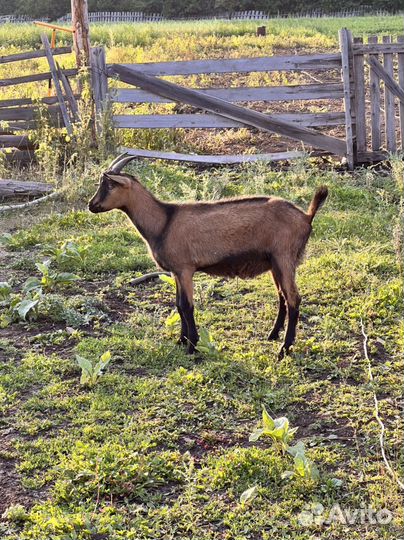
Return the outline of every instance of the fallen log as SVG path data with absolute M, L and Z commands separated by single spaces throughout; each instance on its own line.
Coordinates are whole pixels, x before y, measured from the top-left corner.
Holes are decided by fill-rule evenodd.
M 24 181 L 20 181 L 5 179 L 0 179 L 0 199 L 26 197 L 35 197 L 47 194 L 53 191 L 53 187 L 49 184 L 38 182 Z

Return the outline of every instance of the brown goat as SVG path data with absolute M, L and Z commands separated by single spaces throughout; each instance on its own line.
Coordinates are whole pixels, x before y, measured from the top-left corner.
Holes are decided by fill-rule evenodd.
M 89 203 L 89 211 L 96 213 L 119 209 L 125 212 L 143 237 L 153 258 L 158 266 L 174 275 L 176 283 L 176 305 L 181 318 L 181 332 L 180 341 L 186 345 L 188 353 L 193 353 L 199 337 L 194 318 L 193 287 L 193 274 L 199 271 L 215 276 L 251 278 L 270 270 L 279 295 L 279 309 L 277 317 L 268 339 L 277 339 L 288 314 L 288 323 L 284 342 L 279 353 L 281 359 L 294 342 L 299 314 L 300 299 L 295 280 L 295 273 L 312 229 L 311 222 L 328 195 L 327 187 L 319 187 L 306 213 L 291 203 L 281 198 L 264 196 L 220 200 L 215 202 L 169 203 L 158 200 L 134 176 L 120 172 L 133 157 L 123 155 L 116 159 L 101 176 L 98 190 Z

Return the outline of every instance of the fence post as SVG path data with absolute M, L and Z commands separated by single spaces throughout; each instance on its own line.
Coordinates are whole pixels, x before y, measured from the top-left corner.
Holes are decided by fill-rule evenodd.
M 358 155 L 365 152 L 367 144 L 366 129 L 366 112 L 365 89 L 364 57 L 363 53 L 353 55 L 354 81 L 354 99 L 355 103 L 356 137 L 356 146 Z M 360 37 L 354 38 L 353 42 L 359 44 L 363 44 L 363 39 Z
M 380 106 L 381 93 L 380 88 L 380 79 L 371 66 L 369 72 L 370 87 L 371 119 L 372 150 L 372 152 L 379 152 L 381 149 L 381 129 Z M 369 44 L 378 44 L 378 38 L 375 34 L 374 36 L 369 36 L 368 41 Z M 368 58 L 373 58 L 378 59 L 378 54 L 370 54 Z
M 354 102 L 352 94 L 354 78 L 353 77 L 353 61 L 352 34 L 348 29 L 344 28 L 339 31 L 339 38 L 342 67 L 342 72 L 341 72 L 344 91 L 345 124 L 346 138 L 346 154 L 348 166 L 352 170 L 357 160 L 356 141 L 356 135 L 355 124 L 353 116 L 354 112 Z
M 394 94 L 387 88 L 385 83 L 384 88 L 385 126 L 387 151 L 393 153 L 397 151 L 396 136 L 396 126 Z M 389 53 L 383 53 L 383 61 L 385 70 L 394 78 L 393 54 Z M 391 36 L 383 36 L 383 43 L 388 44 L 392 43 Z
M 95 47 L 90 49 L 91 82 L 92 92 L 95 109 L 95 123 L 97 132 L 100 133 L 102 128 L 102 116 L 108 105 L 108 82 L 106 70 L 106 62 L 105 49 L 102 47 Z

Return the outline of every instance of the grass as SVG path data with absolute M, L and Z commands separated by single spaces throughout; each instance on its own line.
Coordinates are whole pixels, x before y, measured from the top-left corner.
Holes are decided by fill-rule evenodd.
M 175 295 L 170 284 L 158 280 L 133 287 L 132 278 L 155 268 L 140 237 L 119 211 L 95 216 L 84 207 L 105 164 L 101 149 L 90 148 L 84 129 L 70 154 L 79 149 L 78 158 L 59 167 L 68 143 L 45 129 L 35 135 L 41 139 L 40 168 L 13 172 L 0 163 L 4 177 L 44 178 L 65 187 L 65 199 L 15 215 L 0 214 L 0 260 L 0 281 L 8 281 L 17 296 L 28 277 L 40 277 L 36 264 L 52 254 L 63 252 L 63 242 L 70 241 L 80 248 L 82 257 L 57 259 L 52 266 L 57 275 L 71 271 L 80 278 L 69 285 L 55 279 L 26 320 L 7 319 L 8 305 L 0 302 L 0 516 L 0 537 L 5 540 L 186 539 L 228 540 L 280 538 L 296 540 L 358 538 L 366 540 L 399 539 L 403 527 L 402 494 L 382 463 L 373 399 L 376 392 L 386 430 L 386 451 L 396 473 L 403 479 L 401 395 L 403 338 L 402 311 L 402 161 L 394 158 L 391 169 L 363 169 L 349 175 L 309 159 L 295 161 L 287 170 L 261 164 L 205 170 L 174 164 L 138 164 L 132 168 L 155 194 L 166 200 L 210 199 L 251 194 L 280 195 L 306 208 L 317 185 L 328 184 L 331 197 L 316 217 L 305 260 L 298 272 L 298 283 L 303 299 L 297 342 L 290 356 L 277 360 L 278 345 L 265 339 L 276 313 L 276 295 L 268 275 L 249 281 L 228 281 L 197 275 L 195 289 L 198 326 L 209 332 L 213 342 L 204 354 L 188 357 L 176 343 L 179 327 L 170 324 Z M 267 21 L 268 37 L 255 37 L 256 22 L 206 22 L 92 26 L 92 41 L 107 45 L 108 62 L 134 62 L 215 57 L 236 57 L 336 49 L 338 28 L 348 26 L 356 33 L 401 33 L 401 17 L 353 19 L 285 20 Z M 216 132 L 204 140 L 183 131 L 159 130 L 120 135 L 122 142 L 144 147 L 213 152 L 257 151 L 259 136 L 245 130 Z M 292 461 L 263 438 L 254 444 L 248 440 L 259 421 L 263 404 L 273 417 L 287 417 L 320 473 L 319 479 L 287 475 Z M 322 503 L 326 514 L 337 505 L 345 511 L 388 509 L 392 516 L 390 523 L 314 524 L 311 509 Z M 1 25 L 2 55 L 39 46 L 39 29 L 29 25 Z M 77 354 L 94 365 L 107 350 L 112 354 L 109 366 L 89 385 L 82 384 Z M 293 75 L 257 74 L 225 82 L 231 84 L 296 84 L 300 79 Z M 16 76 L 47 68 L 44 59 L 2 66 L 0 78 Z M 1 98 L 45 95 L 45 84 L 1 88 Z M 362 345 L 361 320 L 369 337 L 369 353 L 374 381 L 370 383 Z M 256 498 L 240 503 L 241 494 L 257 485 Z M 189 79 L 190 86 L 207 86 L 213 82 L 202 77 Z M 310 524 L 301 523 L 301 512 L 309 512 Z M 73 66 L 73 55 L 62 59 L 66 67 Z
M 189 358 L 175 342 L 179 328 L 164 325 L 175 301 L 171 285 L 158 281 L 131 287 L 131 277 L 154 268 L 138 235 L 118 211 L 95 217 L 83 209 L 84 199 L 76 209 L 54 206 L 29 216 L 1 222 L 3 229 L 11 231 L 2 251 L 8 270 L 1 273 L 17 291 L 26 277 L 36 274 L 34 263 L 43 259 L 44 245 L 57 246 L 67 238 L 86 248 L 84 260 L 59 266 L 80 275 L 79 281 L 48 293 L 38 319 L 13 324 L 3 329 L 0 344 L 1 465 L 3 472 L 3 509 L 9 507 L 0 526 L 2 539 L 199 538 L 215 539 L 268 538 L 363 538 L 367 540 L 398 538 L 403 519 L 400 490 L 383 467 L 378 442 L 379 429 L 373 415 L 373 391 L 377 393 L 386 430 L 386 449 L 395 469 L 402 478 L 402 419 L 400 412 L 402 365 L 402 284 L 399 271 L 397 228 L 400 196 L 398 164 L 395 177 L 362 170 L 352 175 L 318 169 L 313 162 L 301 161 L 285 172 L 261 164 L 202 172 L 181 165 L 138 165 L 135 169 L 154 192 L 165 199 L 209 199 L 240 194 L 269 193 L 284 196 L 306 208 L 316 185 L 326 182 L 332 195 L 315 220 L 306 260 L 299 270 L 298 283 L 304 300 L 298 336 L 292 355 L 277 361 L 277 345 L 264 339 L 276 312 L 276 295 L 268 275 L 247 282 L 215 279 L 200 275 L 196 280 L 197 323 L 210 331 L 221 352 Z M 256 426 L 263 403 L 274 417 L 287 416 L 320 472 L 319 481 L 302 478 L 281 479 L 291 464 L 267 442 L 250 443 L 247 439 Z M 310 505 L 321 503 L 328 509 L 337 503 L 343 508 L 387 508 L 394 517 L 387 525 L 301 525 L 298 515 Z M 92 387 L 81 386 L 76 354 L 95 361 L 108 349 L 113 357 L 107 369 Z M 369 335 L 374 385 L 369 384 L 362 348 L 361 318 Z M 258 496 L 245 504 L 238 501 L 243 491 L 257 484 Z M 86 181 L 87 197 L 98 171 L 92 170 Z

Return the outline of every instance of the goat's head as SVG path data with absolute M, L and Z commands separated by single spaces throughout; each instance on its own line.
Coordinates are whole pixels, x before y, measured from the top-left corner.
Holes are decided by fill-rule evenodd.
M 108 169 L 101 174 L 98 188 L 96 192 L 89 202 L 88 207 L 91 212 L 96 213 L 105 212 L 114 209 L 124 208 L 126 204 L 128 195 L 128 190 L 132 187 L 134 180 L 131 176 L 121 173 L 124 166 L 130 161 L 136 158 L 136 156 L 129 156 L 123 153 L 111 163 Z

